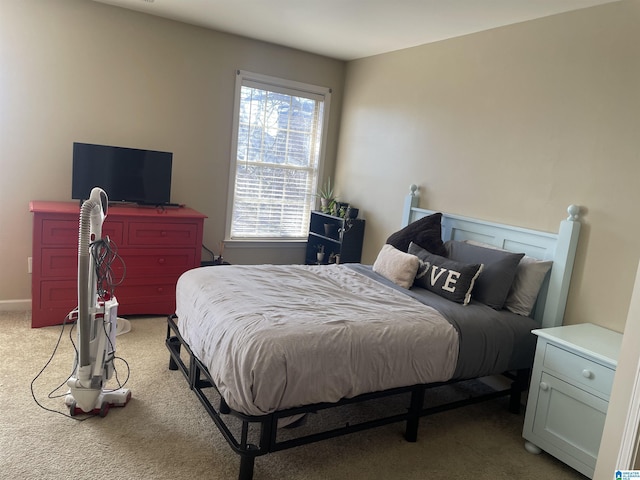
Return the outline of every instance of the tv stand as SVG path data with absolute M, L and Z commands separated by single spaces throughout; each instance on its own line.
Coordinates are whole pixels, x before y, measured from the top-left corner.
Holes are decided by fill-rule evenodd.
M 175 314 L 175 288 L 178 277 L 187 270 L 200 266 L 201 257 L 204 215 L 190 208 L 147 208 L 131 204 L 109 206 L 103 229 L 103 236 L 108 235 L 118 248 L 118 252 L 126 267 L 126 276 L 123 283 L 114 290 L 119 302 L 118 315 L 156 314 L 163 315 Z M 77 306 L 77 287 L 78 231 L 80 207 L 76 202 L 61 202 L 31 201 L 29 210 L 34 214 L 32 278 L 32 327 L 38 327 L 62 324 L 66 315 Z M 116 281 L 122 276 L 122 265 L 116 261 L 113 265 L 113 276 Z

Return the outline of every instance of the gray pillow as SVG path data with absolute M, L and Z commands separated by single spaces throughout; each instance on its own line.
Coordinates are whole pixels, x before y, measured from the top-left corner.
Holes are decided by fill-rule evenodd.
M 552 261 L 540 260 L 530 256 L 524 255 L 519 264 L 510 290 L 504 304 L 504 309 L 523 316 L 529 316 L 533 309 L 543 282 L 552 266 Z M 492 249 L 505 250 L 492 245 L 472 240 L 465 240 L 464 242 L 470 244 Z
M 474 284 L 482 269 L 482 264 L 463 264 L 429 252 L 411 241 L 407 253 L 417 256 L 420 261 L 420 265 L 416 274 L 414 285 L 422 287 L 452 301 L 465 305 L 469 303 Z
M 541 261 L 525 255 L 519 265 L 510 291 L 505 302 L 504 308 L 514 313 L 526 316 L 530 315 L 534 307 L 541 287 L 544 280 L 552 266 L 552 261 Z
M 447 241 L 445 245 L 450 259 L 461 262 L 470 263 L 480 263 L 484 264 L 483 270 L 477 281 L 473 291 L 473 298 L 478 301 L 498 310 L 503 308 L 505 301 L 510 290 L 520 261 L 525 253 L 515 253 L 478 246 L 458 241 Z

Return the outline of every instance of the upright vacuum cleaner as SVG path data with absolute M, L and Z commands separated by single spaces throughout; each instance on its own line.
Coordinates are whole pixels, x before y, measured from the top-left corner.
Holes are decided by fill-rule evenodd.
M 79 224 L 78 268 L 77 354 L 74 363 L 74 372 L 67 382 L 69 390 L 64 401 L 73 416 L 83 413 L 97 414 L 104 417 L 112 406 L 125 406 L 132 396 L 128 388 L 108 390 L 104 387 L 115 371 L 114 366 L 118 301 L 112 292 L 106 292 L 99 288 L 100 277 L 101 258 L 96 258 L 96 253 L 104 242 L 102 235 L 102 226 L 107 214 L 108 206 L 108 195 L 101 189 L 97 187 L 92 189 L 89 199 L 82 203 Z

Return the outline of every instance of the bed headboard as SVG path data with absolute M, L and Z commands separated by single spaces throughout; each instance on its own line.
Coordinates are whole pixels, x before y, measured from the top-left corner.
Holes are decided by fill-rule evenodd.
M 452 240 L 473 240 L 493 245 L 510 251 L 521 252 L 541 260 L 552 260 L 553 264 L 550 272 L 542 286 L 532 316 L 545 328 L 562 325 L 580 230 L 579 207 L 571 204 L 568 208 L 569 217 L 561 222 L 557 233 L 550 233 L 475 219 L 442 212 L 442 233 L 443 241 Z M 430 210 L 418 208 L 417 186 L 411 185 L 411 190 L 405 200 L 402 223 L 403 227 L 416 220 L 436 212 Z

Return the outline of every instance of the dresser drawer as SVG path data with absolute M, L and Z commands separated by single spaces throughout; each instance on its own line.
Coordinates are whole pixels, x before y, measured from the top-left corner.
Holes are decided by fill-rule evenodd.
M 544 366 L 545 370 L 551 370 L 563 376 L 578 386 L 583 385 L 603 394 L 608 398 L 611 392 L 615 371 L 591 360 L 583 357 L 575 353 L 567 351 L 552 344 L 547 344 L 544 357 Z
M 40 263 L 42 277 L 63 277 L 72 278 L 77 277 L 78 271 L 78 252 L 77 248 L 42 248 Z
M 149 245 L 168 246 L 172 247 L 191 246 L 197 245 L 198 239 L 198 225 L 194 223 L 178 223 L 164 222 L 160 223 L 140 222 L 130 222 L 128 232 L 127 242 L 129 246 Z
M 50 280 L 42 281 L 40 285 L 40 293 L 39 304 L 46 305 L 53 309 L 62 309 L 67 313 L 76 308 L 78 301 L 78 293 L 77 280 L 70 280 Z M 63 317 L 58 319 L 60 324 L 64 319 Z
M 119 311 L 123 314 L 157 314 L 168 315 L 175 312 L 175 291 L 177 278 L 172 276 L 160 276 L 162 277 L 138 278 L 129 278 L 125 280 L 121 286 L 117 287 L 115 293 L 119 303 Z
M 46 219 L 42 220 L 42 245 L 51 246 L 56 246 L 75 247 L 77 252 L 79 233 L 79 218 L 76 220 L 62 220 Z M 118 245 L 122 244 L 123 234 L 123 224 L 120 222 L 110 222 L 106 221 L 102 229 L 102 237 L 108 236 Z
M 119 253 L 124 260 L 126 271 L 126 278 L 143 277 L 162 275 L 173 275 L 175 278 L 187 270 L 194 268 L 196 265 L 196 250 L 192 248 L 174 248 L 170 249 L 164 248 L 140 248 L 136 249 L 128 248 L 119 250 Z M 116 280 L 122 277 L 122 263 L 116 260 L 112 265 L 112 269 Z

